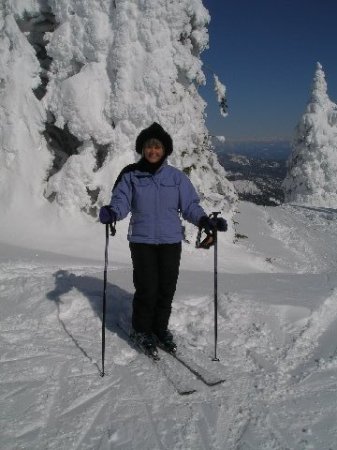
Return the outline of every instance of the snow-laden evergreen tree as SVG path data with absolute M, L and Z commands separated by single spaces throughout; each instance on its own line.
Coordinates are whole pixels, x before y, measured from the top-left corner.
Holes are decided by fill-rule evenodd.
M 305 205 L 320 206 L 336 208 L 337 204 L 337 105 L 330 100 L 327 93 L 327 85 L 324 72 L 319 62 L 317 66 L 312 87 L 311 95 L 304 114 L 296 127 L 293 142 L 293 150 L 288 162 L 288 168 L 286 177 L 283 183 L 285 201 Z
M 33 195 L 46 204 L 63 211 L 84 211 L 96 217 L 98 208 L 109 201 L 113 184 L 120 170 L 137 159 L 134 147 L 137 134 L 156 120 L 173 136 L 175 150 L 169 161 L 187 173 L 199 192 L 206 210 L 229 211 L 236 197 L 232 184 L 226 180 L 225 173 L 212 149 L 209 135 L 205 125 L 205 103 L 198 93 L 198 86 L 205 82 L 200 55 L 208 44 L 207 27 L 210 17 L 200 0 L 4 0 L 1 13 L 2 61 L 5 74 L 1 82 L 1 123 L 2 131 L 1 162 L 2 198 L 5 203 L 7 185 L 14 197 L 20 198 L 23 190 L 26 196 Z
M 108 202 L 111 186 L 124 165 L 135 160 L 134 142 L 138 133 L 156 120 L 173 136 L 175 149 L 171 159 L 172 163 L 186 172 L 190 177 L 209 208 L 226 209 L 234 199 L 233 187 L 225 180 L 225 174 L 215 155 L 210 149 L 210 143 L 204 120 L 205 103 L 198 93 L 197 86 L 205 82 L 200 54 L 208 45 L 207 25 L 210 17 L 200 0 L 149 0 L 145 1 L 133 0 L 106 1 L 90 0 L 50 0 L 49 3 L 59 25 L 56 31 L 49 36 L 48 53 L 53 58 L 47 95 L 44 100 L 47 110 L 52 113 L 57 127 L 63 128 L 66 124 L 72 134 L 84 144 L 48 182 L 47 196 L 56 195 L 57 202 L 86 209 Z M 97 154 L 101 149 L 101 155 L 97 164 Z
M 0 192 L 1 214 L 2 218 L 10 210 L 22 210 L 21 206 L 30 204 L 32 208 L 43 201 L 43 186 L 48 168 L 52 163 L 52 156 L 48 150 L 47 145 L 42 133 L 46 116 L 43 106 L 32 92 L 40 83 L 40 65 L 33 48 L 19 28 L 16 19 L 25 12 L 24 2 L 17 0 L 16 2 L 0 3 Z M 34 5 L 30 4 L 31 9 L 34 10 Z M 38 5 L 35 5 L 37 14 Z

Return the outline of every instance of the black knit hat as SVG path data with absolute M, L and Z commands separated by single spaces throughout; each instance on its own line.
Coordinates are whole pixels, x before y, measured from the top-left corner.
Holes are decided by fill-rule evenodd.
M 154 138 L 158 140 L 163 144 L 165 151 L 165 155 L 167 156 L 171 154 L 173 150 L 173 144 L 171 136 L 157 123 L 155 121 L 151 126 L 141 131 L 136 140 L 136 153 L 142 154 L 143 147 L 146 141 L 150 139 Z

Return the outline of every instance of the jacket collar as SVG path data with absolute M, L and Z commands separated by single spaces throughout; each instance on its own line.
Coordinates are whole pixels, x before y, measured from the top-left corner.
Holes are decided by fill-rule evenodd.
M 154 176 L 158 174 L 168 165 L 167 160 L 167 158 L 164 159 L 162 163 L 158 167 L 157 169 L 155 166 L 151 168 L 151 164 L 147 162 L 144 158 L 142 158 L 138 161 L 137 166 L 137 172 L 144 174 L 148 176 Z

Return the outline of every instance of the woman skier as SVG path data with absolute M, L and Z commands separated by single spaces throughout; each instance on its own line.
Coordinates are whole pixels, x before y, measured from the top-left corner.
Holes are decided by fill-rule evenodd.
M 150 127 L 143 130 L 136 139 L 136 153 L 143 155 L 138 162 L 127 166 L 122 170 L 114 185 L 110 204 L 102 207 L 99 216 L 101 223 L 107 224 L 122 220 L 131 212 L 131 216 L 128 233 L 128 238 L 133 266 L 133 279 L 135 290 L 133 302 L 131 338 L 146 354 L 154 358 L 158 358 L 157 345 L 170 352 L 175 352 L 177 347 L 172 334 L 168 328 L 172 302 L 178 279 L 182 242 L 184 235 L 180 215 L 186 220 L 203 229 L 207 235 L 211 235 L 215 225 L 200 205 L 198 196 L 188 177 L 181 171 L 167 164 L 167 158 L 173 151 L 172 137 L 157 123 L 153 123 Z M 217 219 L 217 226 L 224 231 L 227 226 L 225 219 Z

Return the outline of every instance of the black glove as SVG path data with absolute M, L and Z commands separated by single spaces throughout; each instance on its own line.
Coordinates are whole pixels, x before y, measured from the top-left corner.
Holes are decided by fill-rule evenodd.
M 205 215 L 201 217 L 198 224 L 199 228 L 203 229 L 207 235 L 212 235 L 215 230 L 215 225 L 214 220 Z
M 215 218 L 211 218 L 207 216 L 202 216 L 199 222 L 199 228 L 203 229 L 207 235 L 212 234 L 215 230 L 216 229 L 221 232 L 223 232 L 227 231 L 228 227 L 227 221 L 224 218 L 220 217 Z
M 115 223 L 117 218 L 116 215 L 116 214 L 112 209 L 110 205 L 104 205 L 106 206 L 102 206 L 99 213 L 99 219 L 102 224 L 111 224 Z
M 222 232 L 226 232 L 228 228 L 228 225 L 226 220 L 220 217 L 218 219 L 217 217 L 216 227 L 218 231 Z

